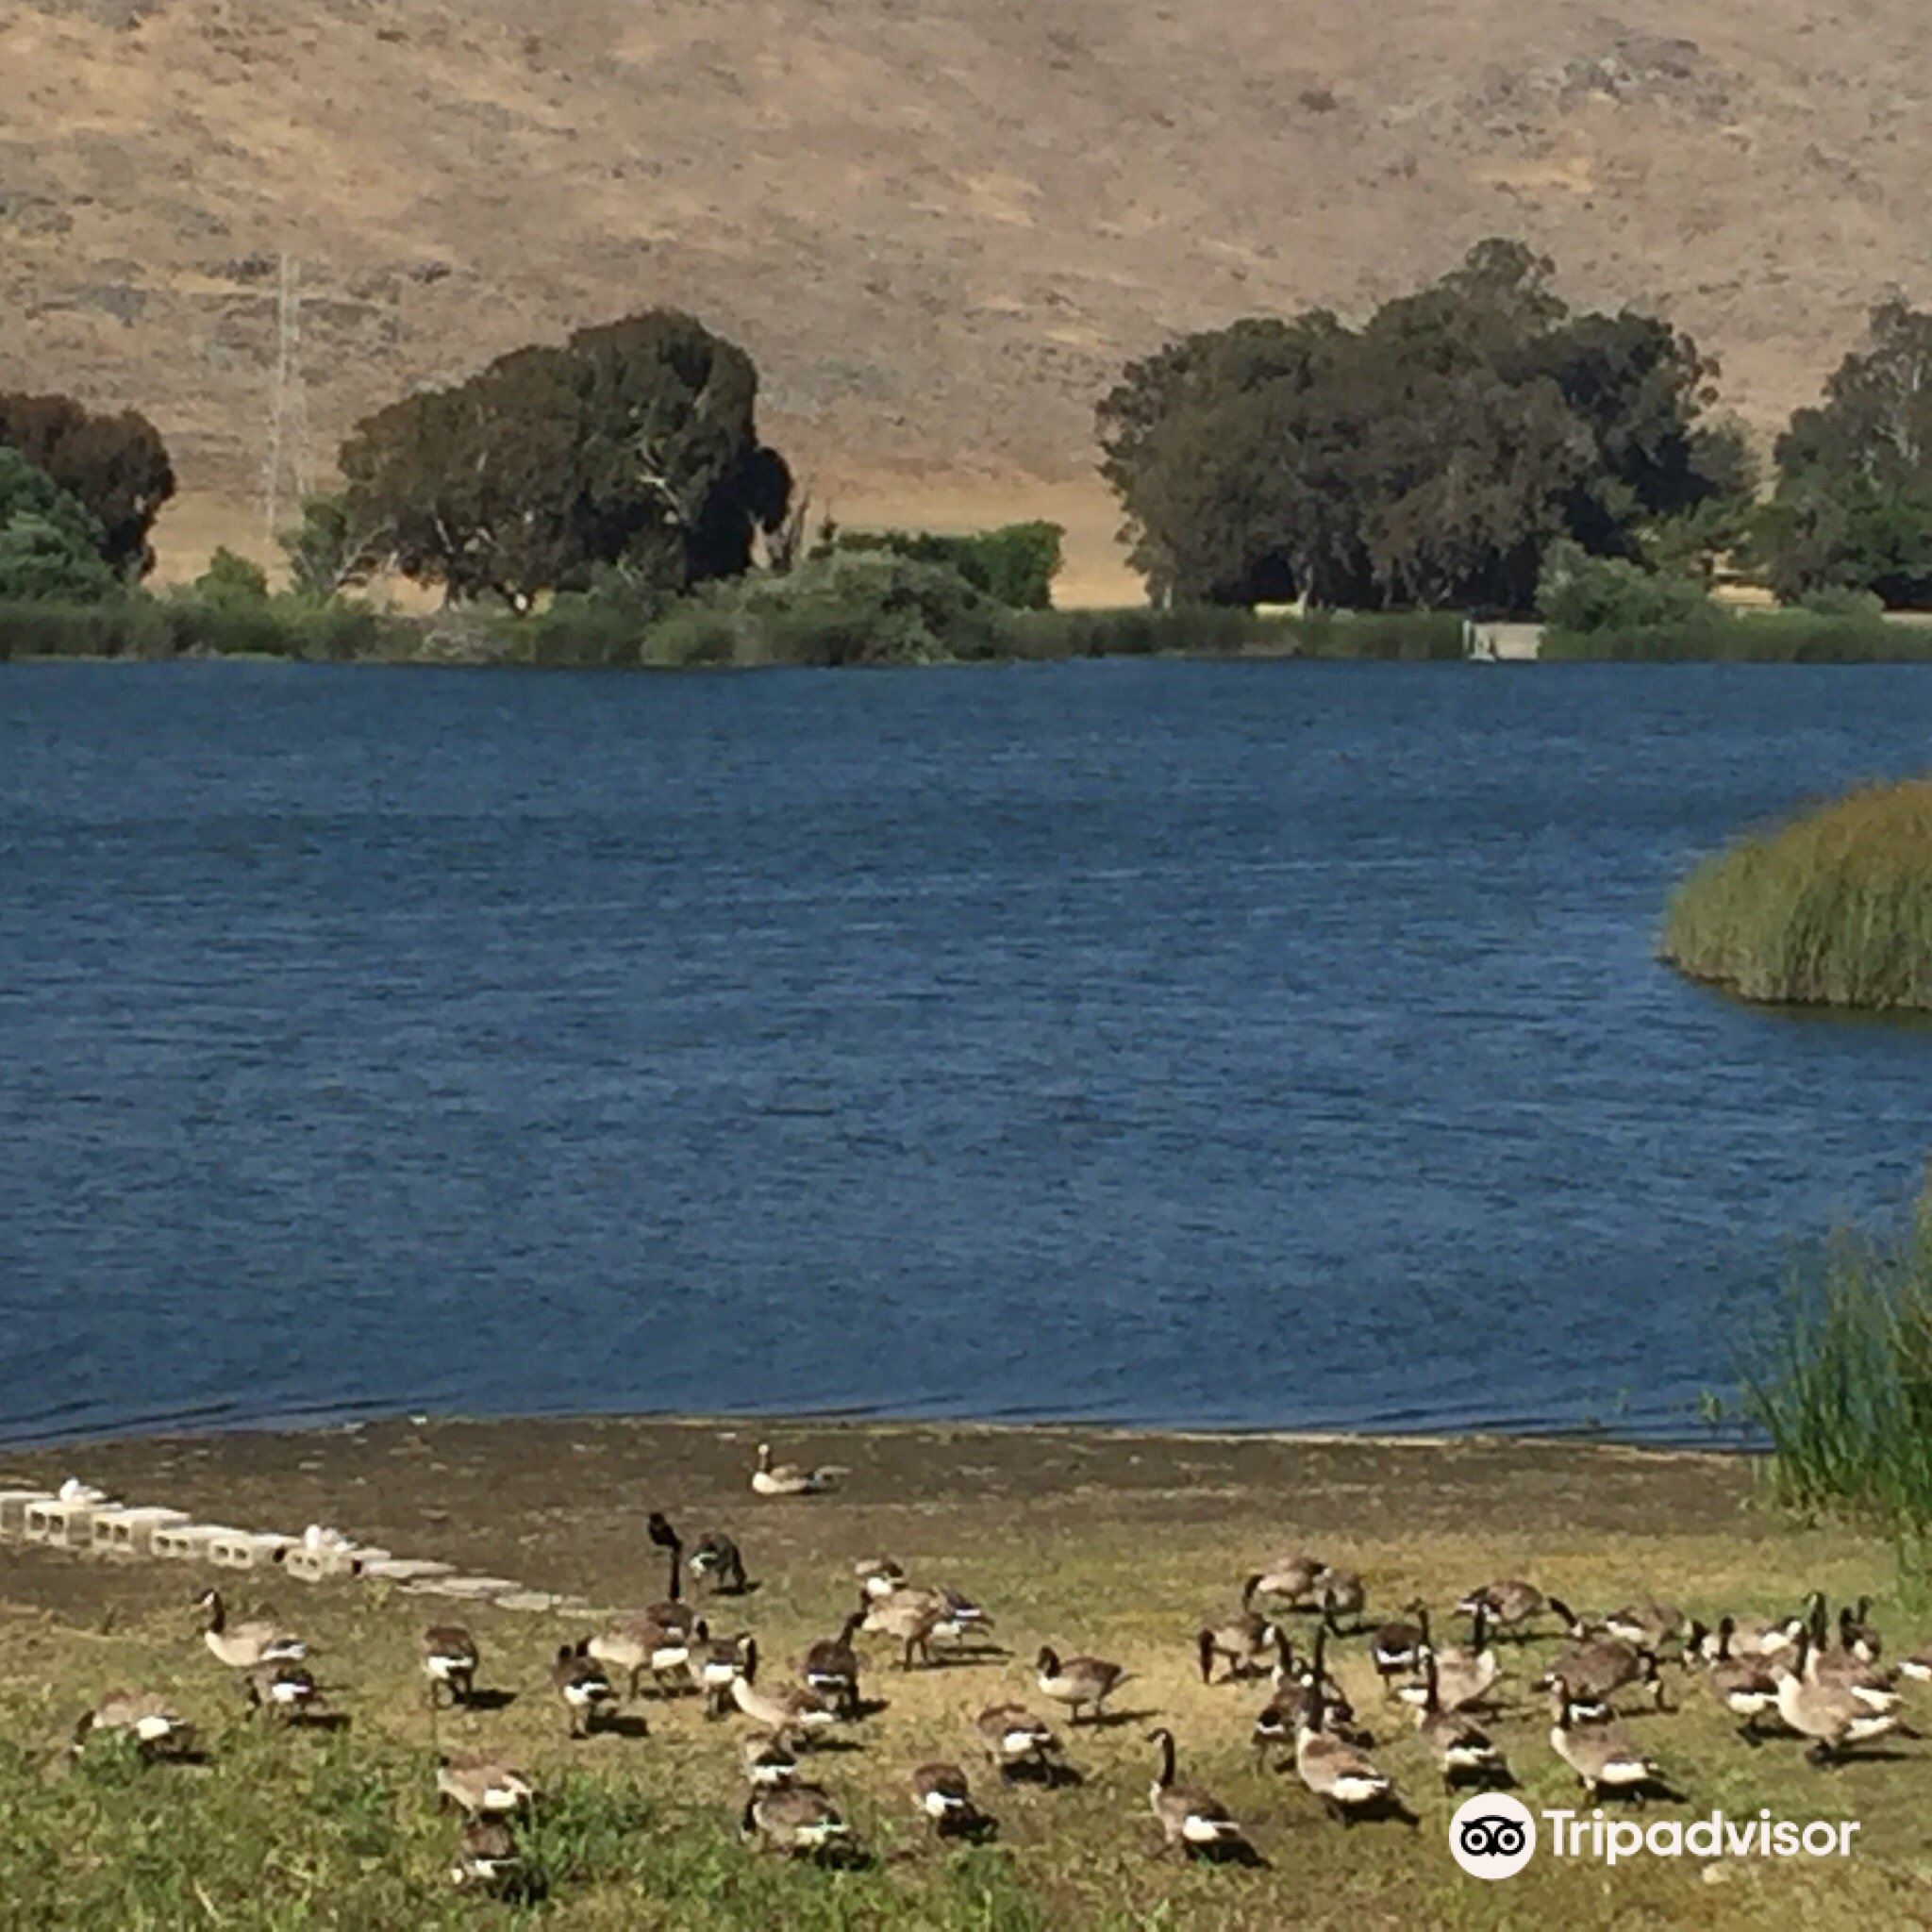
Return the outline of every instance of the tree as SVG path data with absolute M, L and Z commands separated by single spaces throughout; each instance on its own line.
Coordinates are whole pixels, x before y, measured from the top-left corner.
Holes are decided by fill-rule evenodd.
M 193 591 L 205 603 L 230 610 L 265 605 L 269 594 L 267 577 L 259 565 L 223 545 L 215 550 L 206 570 L 193 583 Z
M 297 593 L 320 601 L 327 601 L 346 591 L 363 586 L 381 566 L 393 539 L 390 529 L 359 523 L 345 492 L 313 494 L 304 501 L 298 525 L 276 539 L 289 569 L 291 587 Z
M 1044 610 L 1050 608 L 1052 585 L 1062 564 L 1064 530 L 1058 524 L 1042 520 L 1019 523 L 976 532 L 959 534 L 902 530 L 832 532 L 825 541 L 824 551 L 886 552 L 951 568 L 979 591 L 1010 609 Z
M 92 513 L 15 449 L 0 445 L 0 601 L 98 602 L 113 594 L 123 582 L 101 557 L 103 534 Z
M 1798 597 L 1822 588 L 1868 590 L 1890 605 L 1932 605 L 1932 314 L 1891 301 L 1872 312 L 1865 344 L 1849 354 L 1827 383 L 1822 405 L 1797 411 L 1776 447 L 1777 489 L 1759 524 L 1759 542 L 1774 586 L 1782 596 Z
M 454 598 L 494 595 L 522 610 L 545 591 L 581 587 L 600 564 L 643 583 L 675 591 L 747 569 L 755 534 L 782 526 L 792 481 L 783 459 L 757 439 L 757 373 L 744 352 L 678 311 L 655 310 L 575 334 L 564 346 L 517 350 L 462 384 L 408 397 L 361 423 L 341 449 L 346 515 L 362 528 L 384 531 L 390 559 L 408 575 L 442 584 Z
M 1318 309 L 1286 322 L 1259 317 L 1184 339 L 1130 366 L 1098 410 L 1105 473 L 1127 510 L 1126 539 L 1156 600 L 1250 603 L 1297 597 L 1336 605 L 1530 605 L 1546 547 L 1566 536 L 1601 554 L 1636 558 L 1652 528 L 1744 485 L 1736 432 L 1707 423 L 1715 368 L 1665 322 L 1633 313 L 1573 316 L 1551 289 L 1552 263 L 1513 242 L 1490 241 L 1437 283 L 1386 304 L 1357 328 Z
M 100 556 L 118 575 L 130 579 L 145 575 L 155 561 L 148 539 L 153 523 L 175 491 L 175 479 L 164 441 L 148 419 L 131 410 L 110 415 L 94 415 L 70 396 L 0 392 L 0 444 L 15 449 L 87 508 L 100 527 Z

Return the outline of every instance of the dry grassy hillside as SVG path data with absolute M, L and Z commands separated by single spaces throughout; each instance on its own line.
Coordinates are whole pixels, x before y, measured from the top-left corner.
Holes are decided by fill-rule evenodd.
M 1091 479 L 1090 405 L 1122 359 L 1175 328 L 1314 300 L 1355 308 L 1441 269 L 1485 232 L 1519 233 L 1557 253 L 1576 298 L 1663 300 L 1723 357 L 1735 401 L 1761 425 L 1809 393 L 1880 291 L 1930 295 L 1921 185 L 1932 168 L 1932 70 L 1914 0 L 1764 0 L 1751 8 L 1666 0 L 1397 0 L 1367 11 L 1343 0 L 8 0 L 0 12 L 0 376 L 147 406 L 175 442 L 193 500 L 174 519 L 176 546 L 222 531 L 256 488 L 265 436 L 279 250 L 304 262 L 311 466 L 323 469 L 345 423 L 416 381 L 457 373 L 512 344 L 655 300 L 690 305 L 755 350 L 782 441 L 841 515 L 947 521 L 1040 508 L 1074 525 L 1077 589 L 1105 589 L 1112 513 Z

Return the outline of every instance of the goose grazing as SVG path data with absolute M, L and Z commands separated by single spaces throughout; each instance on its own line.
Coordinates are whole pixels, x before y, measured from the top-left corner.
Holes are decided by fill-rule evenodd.
M 527 1774 L 508 1759 L 483 1753 L 446 1755 L 439 1758 L 435 1781 L 440 1809 L 454 1805 L 472 1817 L 503 1816 L 524 1809 L 534 1801 L 535 1789 Z
M 1637 1648 L 1618 1638 L 1597 1637 L 1573 1642 L 1558 1653 L 1550 1669 L 1532 1688 L 1551 1691 L 1559 1677 L 1567 1686 L 1570 1702 L 1575 1714 L 1589 1721 L 1608 1715 L 1611 1695 L 1629 1685 L 1642 1684 L 1651 1689 L 1657 1710 L 1667 1709 L 1664 1686 L 1655 1652 Z
M 691 1682 L 692 1654 L 708 1641 L 708 1625 L 700 1619 L 689 1625 L 665 1625 L 650 1610 L 614 1622 L 584 1641 L 581 1654 L 610 1670 L 628 1674 L 628 1695 L 634 1700 L 639 1696 L 643 1674 L 650 1672 L 659 1694 L 666 1694 L 678 1678 Z
M 1231 1682 L 1258 1673 L 1274 1647 L 1276 1625 L 1251 1608 L 1261 1580 L 1258 1573 L 1244 1580 L 1238 1613 L 1219 1624 L 1201 1628 L 1195 1641 L 1202 1684 L 1211 1683 L 1216 1659 L 1226 1661 L 1225 1681 Z
M 1404 1606 L 1407 1616 L 1420 1621 L 1386 1623 L 1377 1628 L 1370 1639 L 1370 1659 L 1381 1682 L 1385 1696 L 1393 1693 L 1395 1678 L 1414 1673 L 1420 1666 L 1422 1653 L 1428 1643 L 1426 1606 L 1419 1598 Z
M 1325 1661 L 1328 1632 L 1325 1625 L 1317 1626 L 1311 1659 L 1305 1662 L 1298 1657 L 1293 1644 L 1284 1632 L 1276 1630 L 1276 1661 L 1271 1672 L 1271 1680 L 1277 1690 L 1289 1688 L 1302 1691 L 1318 1681 L 1322 1689 L 1324 1707 L 1331 1728 L 1338 1723 L 1351 1723 L 1356 1713 L 1339 1683 L 1327 1670 Z
M 1366 1604 L 1366 1588 L 1359 1574 L 1324 1566 L 1316 1581 L 1321 1611 L 1325 1625 L 1339 1635 L 1343 1634 L 1340 1619 L 1345 1615 L 1354 1620 L 1353 1627 L 1358 1629 Z
M 1544 1593 L 1532 1584 L 1518 1578 L 1502 1578 L 1479 1587 L 1467 1594 L 1455 1606 L 1458 1614 L 1473 1617 L 1478 1606 L 1485 1609 L 1491 1626 L 1499 1631 L 1514 1631 L 1540 1616 L 1549 1605 Z
M 985 1707 L 975 1716 L 974 1727 L 990 1759 L 1004 1780 L 1009 1782 L 1020 1768 L 1026 1767 L 1044 1779 L 1052 1774 L 1053 1761 L 1059 1750 L 1059 1742 L 1049 1725 L 1020 1704 L 1007 1703 Z
M 1608 1790 L 1641 1799 L 1651 1789 L 1661 1784 L 1661 1774 L 1656 1763 L 1636 1747 L 1619 1726 L 1607 1723 L 1582 1727 L 1575 1724 L 1570 1686 L 1559 1674 L 1549 1680 L 1555 1721 L 1549 1739 L 1555 1755 L 1573 1771 L 1593 1804 Z
M 901 1669 L 911 1670 L 915 1653 L 923 1664 L 930 1664 L 930 1641 L 948 1614 L 946 1601 L 938 1592 L 901 1587 L 884 1595 L 860 1599 L 861 1627 L 868 1633 L 888 1636 L 902 1645 Z
M 994 1628 L 994 1621 L 983 1607 L 956 1589 L 948 1586 L 941 1588 L 938 1593 L 944 1603 L 944 1611 L 933 1629 L 933 1636 L 943 1638 L 955 1645 L 963 1645 L 969 1636 L 978 1636 Z
M 1777 1711 L 1777 1679 L 1771 1666 L 1762 1657 L 1734 1657 L 1730 1652 L 1736 1621 L 1727 1615 L 1721 1619 L 1716 1634 L 1716 1649 L 1707 1674 L 1713 1694 L 1729 1712 L 1742 1720 L 1739 1734 L 1753 1747 L 1761 1742 L 1760 1722 Z
M 758 1495 L 771 1497 L 786 1497 L 816 1494 L 835 1487 L 838 1479 L 849 1472 L 838 1465 L 810 1467 L 790 1464 L 773 1464 L 771 1445 L 763 1441 L 758 1447 L 758 1462 L 751 1478 L 751 1487 Z
M 457 1857 L 449 1875 L 456 1889 L 498 1893 L 511 1886 L 522 1874 L 522 1863 L 511 1830 L 500 1818 L 471 1818 L 462 1828 Z
M 748 1782 L 753 1788 L 769 1789 L 795 1782 L 799 1763 L 794 1755 L 774 1738 L 753 1735 L 745 1738 L 741 1746 L 741 1762 Z
M 307 1657 L 307 1646 L 301 1640 L 271 1620 L 260 1619 L 229 1624 L 224 1599 L 219 1590 L 209 1589 L 195 1599 L 194 1607 L 207 1612 L 204 1641 L 210 1654 L 230 1669 L 244 1671 L 263 1663 L 276 1661 L 298 1662 Z
M 767 1687 L 758 1685 L 758 1648 L 755 1638 L 747 1638 L 742 1645 L 738 1669 L 730 1687 L 730 1696 L 740 1710 L 782 1741 L 794 1739 L 808 1742 L 814 1734 L 833 1726 L 837 1715 L 825 1701 L 803 1686 L 783 1685 Z
M 854 1566 L 854 1572 L 868 1598 L 885 1598 L 907 1585 L 907 1572 L 899 1562 L 890 1557 L 874 1557 L 859 1559 Z
M 419 1640 L 420 1664 L 428 1680 L 430 1701 L 434 1706 L 441 1691 L 446 1690 L 452 1706 L 468 1704 L 474 1694 L 480 1656 L 475 1641 L 465 1627 L 453 1624 L 437 1624 L 424 1630 Z
M 1611 1637 L 1640 1649 L 1658 1651 L 1686 1629 L 1687 1622 L 1682 1611 L 1674 1606 L 1648 1601 L 1625 1606 L 1608 1613 L 1602 1619 L 1602 1627 Z
M 1808 1675 L 1812 1639 L 1808 1626 L 1798 1635 L 1794 1658 L 1775 1662 L 1778 1715 L 1787 1727 L 1812 1741 L 1806 1757 L 1820 1766 L 1838 1763 L 1847 1747 L 1872 1742 L 1895 1732 L 1907 1735 L 1895 1711 L 1874 1709 L 1846 1686 Z
M 243 1691 L 251 1711 L 264 1712 L 287 1722 L 295 1722 L 316 1708 L 322 1703 L 319 1689 L 311 1673 L 302 1664 L 278 1660 L 259 1663 L 242 1674 Z
M 1276 1599 L 1291 1609 L 1312 1608 L 1318 1584 L 1327 1567 L 1323 1561 L 1306 1551 L 1294 1551 L 1277 1557 L 1262 1566 L 1257 1590 L 1258 1594 Z
M 841 1717 L 849 1721 L 858 1715 L 859 1661 L 852 1641 L 869 1615 L 864 1606 L 847 1616 L 837 1637 L 819 1640 L 809 1646 L 800 1662 L 800 1672 L 808 1688 L 832 1704 Z
M 1089 1657 L 1074 1657 L 1063 1660 L 1052 1647 L 1042 1645 L 1036 1657 L 1037 1685 L 1043 1695 L 1069 1707 L 1069 1724 L 1078 1725 L 1084 1708 L 1095 1722 L 1101 1718 L 1106 1702 L 1129 1675 L 1119 1664 Z
M 1158 1746 L 1160 1754 L 1157 1773 L 1150 1788 L 1150 1807 L 1161 1829 L 1165 1847 L 1192 1857 L 1242 1842 L 1244 1834 L 1239 1824 L 1217 1799 L 1201 1788 L 1175 1782 L 1175 1743 L 1172 1732 L 1163 1726 L 1149 1734 L 1148 1741 Z
M 1489 1701 L 1500 1678 L 1500 1660 L 1488 1639 L 1487 1609 L 1479 1604 L 1474 1615 L 1471 1649 L 1434 1650 L 1428 1633 L 1428 1614 L 1425 1608 L 1418 1614 L 1423 1632 L 1422 1655 L 1434 1665 L 1441 1708 L 1450 1711 L 1463 1710 Z M 1425 1707 L 1428 1692 L 1424 1683 L 1401 1686 L 1396 1694 L 1401 1700 L 1418 1708 Z
M 1422 1743 L 1441 1768 L 1445 1794 L 1466 1780 L 1507 1781 L 1509 1775 L 1504 1756 L 1482 1728 L 1464 1713 L 1444 1708 L 1441 1703 L 1438 1658 L 1424 1648 L 1422 1658 L 1425 1697 L 1416 1724 Z
M 1295 1763 L 1301 1781 L 1322 1803 L 1330 1817 L 1346 1825 L 1358 1813 L 1386 1805 L 1395 1796 L 1391 1780 L 1376 1767 L 1365 1750 L 1326 1729 L 1323 1693 L 1318 1681 L 1306 1691 L 1296 1730 Z
M 667 1596 L 646 1607 L 643 1613 L 668 1633 L 690 1634 L 697 1622 L 694 1610 L 682 1599 L 682 1541 L 661 1511 L 652 1511 L 647 1522 L 647 1534 L 653 1544 L 666 1551 L 668 1563 Z
M 748 1794 L 740 1822 L 742 1834 L 765 1849 L 784 1852 L 792 1857 L 823 1857 L 836 1853 L 851 1856 L 855 1849 L 851 1829 L 829 1796 L 817 1786 L 794 1783 L 755 1789 Z
M 932 1824 L 939 1837 L 970 1833 L 979 1822 L 965 1772 L 953 1763 L 936 1761 L 920 1764 L 910 1774 L 910 1785 L 916 1811 Z
M 551 1670 L 552 1681 L 569 1714 L 569 1736 L 573 1739 L 588 1738 L 608 1707 L 616 1701 L 613 1688 L 603 1666 L 587 1654 L 569 1644 L 558 1647 Z
M 192 1740 L 192 1725 L 176 1714 L 169 1701 L 154 1693 L 112 1690 L 76 1722 L 71 1749 L 78 1757 L 94 1734 L 130 1737 L 142 1761 L 187 1750 Z
M 748 1577 L 739 1546 L 732 1539 L 717 1532 L 707 1532 L 691 1551 L 691 1569 L 693 1577 L 701 1579 L 713 1594 L 742 1595 L 749 1590 Z

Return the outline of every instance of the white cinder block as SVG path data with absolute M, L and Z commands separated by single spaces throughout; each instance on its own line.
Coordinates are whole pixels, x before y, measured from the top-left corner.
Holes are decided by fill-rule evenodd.
M 187 1512 L 158 1506 L 105 1507 L 95 1513 L 91 1527 L 92 1545 L 96 1552 L 120 1555 L 151 1556 L 154 1532 L 190 1521 Z
M 54 1498 L 28 1503 L 25 1507 L 24 1531 L 27 1541 L 60 1547 L 86 1547 L 90 1545 L 92 1521 L 100 1507 L 94 1503 L 66 1502 Z
M 179 1561 L 206 1561 L 209 1541 L 218 1537 L 233 1536 L 242 1533 L 226 1526 L 205 1524 L 183 1523 L 159 1527 L 153 1531 L 150 1541 L 150 1554 L 158 1558 Z
M 265 1568 L 283 1561 L 288 1552 L 295 1546 L 295 1540 L 284 1534 L 270 1532 L 223 1531 L 209 1539 L 206 1552 L 207 1561 L 218 1567 L 242 1571 Z
M 52 1492 L 34 1489 L 0 1489 L 0 1537 L 20 1538 L 25 1534 L 25 1512 L 29 1506 L 54 1500 Z

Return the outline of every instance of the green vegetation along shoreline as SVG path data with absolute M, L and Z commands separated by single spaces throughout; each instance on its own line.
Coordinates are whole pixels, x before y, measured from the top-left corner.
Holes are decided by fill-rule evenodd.
M 1752 1001 L 1872 1010 L 1932 1010 L 1932 780 L 1870 787 L 1741 841 L 1700 863 L 1673 896 L 1659 941 L 1659 957 L 1685 974 Z
M 580 1596 L 581 1606 L 533 1611 L 412 1594 L 392 1584 L 326 1583 L 0 1544 L 0 1920 L 53 1927 L 212 1924 L 473 1926 L 505 1922 L 505 1907 L 450 1886 L 458 1823 L 434 1807 L 437 1754 L 490 1751 L 526 1768 L 541 1796 L 519 1840 L 550 1894 L 541 1912 L 574 1927 L 1017 1932 L 1489 1923 L 1446 1844 L 1455 1806 L 1405 1708 L 1385 1693 L 1349 1613 L 1327 1659 L 1416 1824 L 1335 1824 L 1281 1752 L 1256 1757 L 1249 1732 L 1271 1684 L 1200 1680 L 1198 1631 L 1227 1617 L 1254 1569 L 1298 1549 L 1363 1578 L 1367 1627 L 1426 1601 L 1442 1643 L 1470 1632 L 1451 1607 L 1479 1583 L 1520 1577 L 1591 1614 L 1655 1598 L 1704 1622 L 1787 1615 L 1815 1588 L 1836 1604 L 1869 1595 L 1890 1657 L 1922 1641 L 1885 1542 L 1839 1524 L 1805 1525 L 1763 1506 L 1742 1458 L 1556 1442 L 1298 1441 L 1057 1428 L 608 1420 L 390 1424 L 310 1432 L 95 1442 L 0 1457 L 0 1478 L 49 1485 L 75 1474 L 116 1494 L 248 1525 L 326 1524 L 393 1549 Z M 717 1633 L 758 1638 L 762 1682 L 795 1682 L 798 1657 L 852 1612 L 860 1559 L 892 1557 L 915 1581 L 958 1587 L 994 1617 L 984 1643 L 908 1672 L 884 1637 L 858 1634 L 864 1714 L 807 1758 L 871 1855 L 846 1872 L 757 1854 L 738 1842 L 744 1717 L 708 1721 L 695 1695 L 641 1693 L 586 1739 L 571 1740 L 550 1670 L 557 1649 L 665 1591 L 666 1557 L 645 1532 L 654 1507 L 689 1539 L 722 1531 L 740 1544 L 754 1590 L 693 1601 Z M 1645 1823 L 1758 1815 L 1859 1823 L 1856 1858 L 1539 1858 L 1507 1890 L 1524 1923 L 1698 1922 L 1724 1932 L 1793 1910 L 1825 1932 L 1932 1914 L 1922 1832 L 1932 1762 L 1907 1742 L 1820 1772 L 1776 1729 L 1751 1750 L 1699 1668 L 1669 1660 L 1661 1712 L 1640 1687 L 1623 1694 L 1623 1723 L 1680 1794 L 1627 1815 Z M 208 1654 L 191 1598 L 220 1581 L 236 1619 L 266 1612 L 305 1638 L 333 1728 L 250 1718 L 234 1674 Z M 1483 1719 L 1532 1809 L 1589 1807 L 1550 1747 L 1547 1702 L 1532 1689 L 1565 1640 L 1554 1611 L 1502 1638 L 1495 1713 Z M 1184 1776 L 1212 1790 L 1247 1829 L 1260 1864 L 1196 1867 L 1163 1852 L 1148 1797 L 1154 1725 L 1175 1732 Z M 115 1687 L 153 1690 L 198 1725 L 196 1761 L 145 1766 L 106 1740 L 69 1758 L 75 1718 Z M 1004 1785 L 974 1743 L 973 1714 L 1006 1700 L 1040 1707 L 1059 1732 L 1071 1778 Z M 1130 1674 L 1105 1724 L 1070 1726 L 1035 1678 L 1040 1644 L 1116 1660 Z M 911 1768 L 956 1758 L 997 1828 L 984 1844 L 938 1840 L 910 1800 Z M 461 1621 L 481 1648 L 475 1704 L 431 1712 L 417 1648 L 425 1624 Z M 769 1435 L 782 1459 L 844 1466 L 830 1493 L 769 1499 L 749 1490 L 756 1445 Z M 1285 1611 L 1303 1650 L 1318 1619 Z

